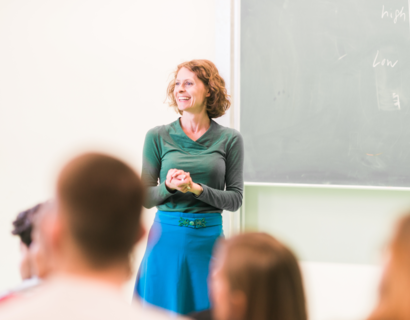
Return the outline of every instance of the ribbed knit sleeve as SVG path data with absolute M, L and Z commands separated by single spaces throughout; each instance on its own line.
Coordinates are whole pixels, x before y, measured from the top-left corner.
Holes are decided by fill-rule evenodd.
M 233 138 L 227 153 L 226 161 L 225 190 L 220 190 L 209 187 L 201 183 L 200 184 L 203 188 L 203 192 L 196 198 L 214 207 L 233 212 L 239 209 L 242 205 L 243 193 L 243 187 L 244 183 L 243 178 L 244 149 L 242 136 L 237 132 Z
M 144 205 L 148 209 L 161 204 L 171 196 L 175 194 L 168 191 L 165 185 L 165 181 L 159 184 L 158 184 L 161 167 L 161 146 L 160 139 L 157 129 L 152 129 L 146 134 L 143 151 L 143 156 L 142 179 L 147 188 L 147 196 Z

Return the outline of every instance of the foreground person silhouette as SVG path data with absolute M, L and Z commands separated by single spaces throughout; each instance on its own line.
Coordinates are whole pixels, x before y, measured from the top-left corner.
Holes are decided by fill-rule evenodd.
M 14 299 L 0 308 L 0 316 L 1 320 L 35 319 L 86 320 L 123 319 L 166 319 L 163 314 L 153 310 L 142 309 L 138 304 L 131 305 L 124 300 L 121 293 L 122 284 L 131 277 L 130 255 L 135 245 L 144 233 L 140 218 L 144 194 L 144 190 L 139 177 L 128 165 L 113 157 L 101 154 L 89 153 L 75 158 L 64 167 L 58 178 L 56 189 L 56 211 L 42 220 L 47 226 L 44 235 L 49 242 L 55 264 L 53 274 L 33 297 Z

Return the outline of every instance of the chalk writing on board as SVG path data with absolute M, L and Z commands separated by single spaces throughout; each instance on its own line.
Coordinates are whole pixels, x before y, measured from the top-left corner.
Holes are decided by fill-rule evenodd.
M 404 7 L 401 8 L 401 10 L 386 10 L 384 5 L 383 4 L 381 18 L 388 18 L 393 19 L 394 24 L 395 24 L 400 20 L 404 22 L 405 20 L 406 22 L 406 15 L 404 12 Z
M 398 60 L 397 60 L 394 62 L 388 59 L 380 59 L 379 56 L 379 51 L 377 51 L 375 58 L 373 62 L 373 67 L 382 66 L 387 66 L 393 68 L 395 67 L 398 62 Z
M 395 105 L 399 111 L 400 109 L 400 99 L 398 94 L 394 93 L 392 93 L 394 103 L 394 107 Z

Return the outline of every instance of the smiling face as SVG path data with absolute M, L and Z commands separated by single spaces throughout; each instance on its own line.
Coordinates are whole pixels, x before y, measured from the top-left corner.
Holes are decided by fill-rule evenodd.
M 195 113 L 201 112 L 206 106 L 206 98 L 210 96 L 209 90 L 204 84 L 197 76 L 194 72 L 192 72 L 186 68 L 181 68 L 178 73 L 175 81 L 174 96 L 178 106 L 178 110 L 185 111 Z

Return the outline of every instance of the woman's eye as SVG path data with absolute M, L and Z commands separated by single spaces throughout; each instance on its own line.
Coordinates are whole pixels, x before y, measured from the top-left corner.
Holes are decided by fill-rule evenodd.
M 181 84 L 178 82 L 176 82 L 175 85 L 178 86 Z
M 193 85 L 193 83 L 191 82 L 187 82 L 186 85 Z

